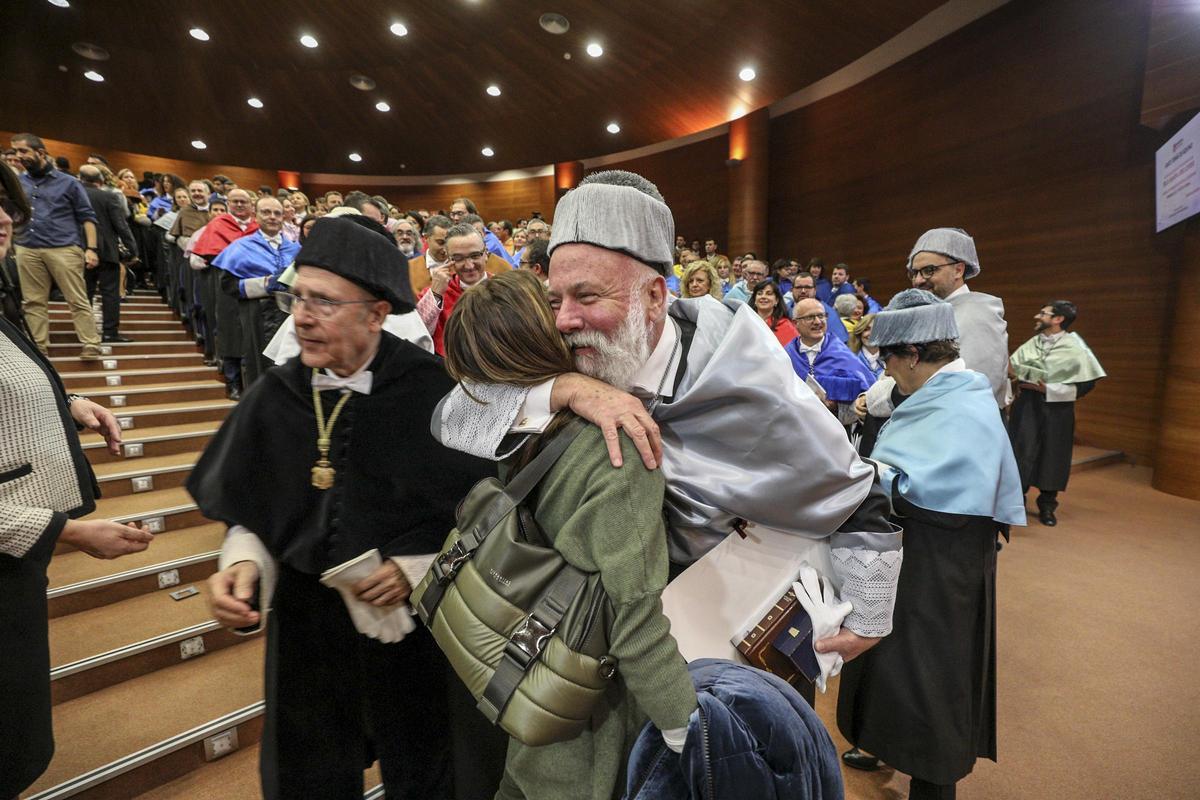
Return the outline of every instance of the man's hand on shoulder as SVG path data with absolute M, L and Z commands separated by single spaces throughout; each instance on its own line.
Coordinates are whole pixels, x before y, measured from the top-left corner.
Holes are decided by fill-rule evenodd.
M 595 379 L 576 373 L 569 373 L 560 376 L 555 380 L 551 397 L 551 409 L 557 411 L 568 407 L 579 416 L 600 427 L 606 441 L 610 460 L 615 468 L 623 465 L 618 429 L 624 429 L 636 447 L 647 469 L 656 469 L 662 460 L 661 436 L 659 428 L 641 401 L 632 395 Z

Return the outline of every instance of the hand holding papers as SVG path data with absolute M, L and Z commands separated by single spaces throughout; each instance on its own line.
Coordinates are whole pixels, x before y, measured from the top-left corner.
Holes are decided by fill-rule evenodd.
M 358 557 L 325 571 L 320 580 L 323 585 L 336 589 L 341 595 L 356 629 L 362 634 L 386 643 L 398 642 L 415 628 L 410 607 L 405 603 L 384 607 L 378 607 L 359 599 L 353 588 L 357 583 L 370 576 L 382 565 L 383 561 L 377 549 L 373 549 Z

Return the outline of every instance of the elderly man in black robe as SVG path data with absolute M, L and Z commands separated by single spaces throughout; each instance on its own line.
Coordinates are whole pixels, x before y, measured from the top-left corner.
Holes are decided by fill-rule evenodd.
M 187 487 L 206 516 L 230 525 L 217 574 L 210 579 L 214 617 L 229 627 L 254 630 L 267 619 L 266 712 L 260 767 L 265 798 L 362 798 L 362 770 L 378 757 L 387 797 L 425 800 L 451 796 L 450 731 L 445 661 L 425 628 L 413 626 L 406 600 L 454 523 L 454 508 L 473 484 L 489 472 L 489 464 L 443 447 L 431 438 L 428 421 L 437 402 L 453 386 L 437 357 L 382 330 L 386 315 L 414 309 L 404 260 L 391 240 L 363 220 L 346 218 L 318 221 L 296 259 L 298 277 L 279 303 L 291 310 L 302 350 L 300 356 L 267 371 L 246 393 L 198 463 Z M 370 565 L 357 580 L 334 589 L 333 568 L 360 561 Z

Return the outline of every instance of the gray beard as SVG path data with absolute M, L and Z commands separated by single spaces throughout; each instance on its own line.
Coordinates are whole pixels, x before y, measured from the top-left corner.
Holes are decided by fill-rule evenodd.
M 651 351 L 648 340 L 648 327 L 642 319 L 644 311 L 637 303 L 631 305 L 626 318 L 611 339 L 596 331 L 583 331 L 565 336 L 567 344 L 572 347 L 593 347 L 597 353 L 593 356 L 575 356 L 575 365 L 580 372 L 624 391 L 630 391 L 634 378 L 649 358 Z
M 411 243 L 399 243 L 398 247 L 401 253 L 406 257 L 411 257 L 415 251 L 415 245 Z

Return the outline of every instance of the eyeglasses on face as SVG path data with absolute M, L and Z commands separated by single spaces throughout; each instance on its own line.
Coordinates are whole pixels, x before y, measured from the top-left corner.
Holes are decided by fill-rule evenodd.
M 451 255 L 448 260 L 456 265 L 460 265 L 467 261 L 480 261 L 486 259 L 488 254 L 484 251 L 475 251 L 464 255 L 462 254 Z
M 961 262 L 956 261 L 952 261 L 941 264 L 927 266 L 917 269 L 911 269 L 907 270 L 908 277 L 911 281 L 919 275 L 928 281 L 936 272 L 945 267 L 954 265 Z
M 291 314 L 301 307 L 305 307 L 312 316 L 324 319 L 332 318 L 340 306 L 362 304 L 371 304 L 379 301 L 373 299 L 369 300 L 333 300 L 322 297 L 308 297 L 281 291 L 273 293 L 277 304 L 281 311 Z
M 824 322 L 827 318 L 827 313 L 815 313 L 795 318 L 795 322 L 814 323 L 819 321 Z

